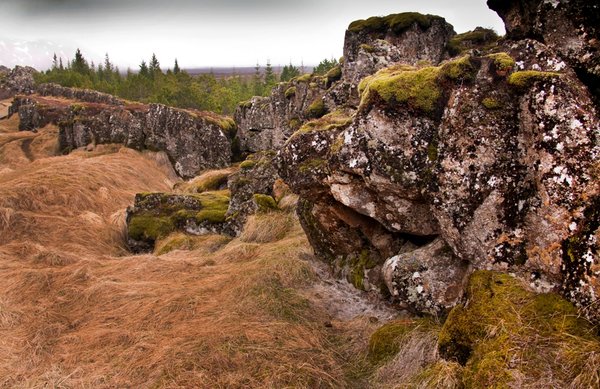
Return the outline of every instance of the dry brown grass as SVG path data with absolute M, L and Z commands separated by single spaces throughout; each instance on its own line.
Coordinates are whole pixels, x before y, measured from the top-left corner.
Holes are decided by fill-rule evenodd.
M 239 170 L 239 168 L 234 166 L 226 169 L 214 170 L 209 170 L 189 181 L 178 183 L 174 188 L 177 193 L 201 193 L 207 191 L 227 189 L 227 180 L 229 176 Z
M 218 237 L 202 238 L 215 245 L 191 246 L 162 255 L 127 256 L 123 243 L 124 209 L 132 203 L 134 193 L 142 191 L 168 191 L 175 180 L 163 155 L 141 153 L 118 147 L 98 147 L 92 152 L 78 151 L 66 156 L 17 161 L 8 169 L 0 170 L 0 388 L 66 388 L 159 387 L 170 388 L 291 387 L 306 388 L 351 386 L 345 374 L 346 354 L 342 354 L 345 343 L 339 340 L 345 330 L 341 323 L 334 329 L 322 325 L 330 317 L 302 294 L 317 277 L 305 258 L 310 256 L 311 249 L 300 227 L 291 215 L 281 213 L 263 216 L 277 227 L 269 232 L 259 223 L 245 241 L 235 239 L 226 244 Z M 44 134 L 26 134 L 35 141 Z M 276 240 L 265 237 L 271 232 L 277 236 Z
M 294 216 L 289 213 L 276 211 L 263 214 L 258 214 L 250 216 L 245 224 L 244 229 L 240 237 L 240 239 L 244 242 L 267 243 L 279 240 L 286 236 L 286 235 L 294 223 Z

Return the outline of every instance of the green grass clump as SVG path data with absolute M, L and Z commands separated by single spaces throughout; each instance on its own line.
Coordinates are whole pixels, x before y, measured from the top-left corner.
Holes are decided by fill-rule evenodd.
M 509 54 L 502 52 L 500 53 L 496 53 L 487 55 L 488 58 L 494 60 L 494 64 L 497 70 L 502 71 L 508 71 L 512 70 L 515 65 L 515 61 Z
M 166 236 L 175 230 L 175 226 L 173 221 L 169 216 L 157 217 L 159 216 L 141 215 L 136 215 L 131 218 L 128 227 L 128 233 L 131 238 L 138 241 L 155 240 Z
M 273 197 L 268 195 L 262 194 L 254 194 L 253 197 L 254 202 L 258 205 L 258 211 L 263 213 L 275 210 L 279 210 L 278 209 L 277 203 Z
M 328 131 L 348 126 L 352 122 L 352 118 L 342 111 L 338 110 L 328 114 L 318 119 L 312 120 L 306 123 L 297 131 L 291 136 L 293 137 L 302 134 L 318 131 Z
M 255 167 L 257 162 L 253 160 L 245 160 L 247 161 L 243 161 L 240 165 L 240 168 L 243 170 L 249 170 Z
M 496 99 L 488 97 L 487 97 L 482 100 L 482 104 L 486 109 L 490 110 L 494 110 L 502 108 L 502 104 Z
M 306 110 L 305 114 L 310 118 L 319 118 L 325 115 L 327 112 L 324 102 L 322 98 L 316 98 L 318 99 L 314 100 Z
M 390 30 L 397 34 L 401 33 L 411 27 L 412 25 L 417 24 L 421 29 L 425 30 L 429 28 L 434 20 L 444 20 L 441 17 L 432 15 L 426 15 L 414 12 L 405 12 L 407 13 L 393 14 L 383 17 L 372 17 L 365 20 L 358 20 L 353 22 L 349 25 L 348 30 L 355 33 L 366 32 L 384 32 Z
M 513 73 L 509 76 L 508 81 L 509 85 L 513 86 L 520 89 L 525 89 L 530 87 L 536 82 L 541 81 L 543 82 L 552 80 L 560 77 L 560 73 L 555 72 L 551 72 L 535 71 L 530 70 L 528 71 L 518 71 Z
M 380 97 L 387 105 L 405 104 L 414 109 L 431 114 L 436 110 L 443 93 L 442 85 L 448 81 L 465 80 L 473 79 L 476 69 L 468 55 L 436 67 L 430 66 L 419 69 L 404 65 L 395 66 L 381 70 L 374 75 L 364 78 L 359 85 L 359 91 L 362 95 L 361 100 L 361 106 L 367 105 L 375 95 Z
M 416 331 L 426 332 L 429 331 L 436 331 L 438 327 L 431 319 L 424 318 L 422 319 L 414 319 L 396 320 L 386 323 L 375 331 L 371 336 L 369 340 L 367 357 L 372 364 L 377 365 L 384 363 L 390 360 L 399 352 L 402 342 L 411 332 Z
M 455 307 L 450 313 L 440 333 L 438 342 L 441 355 L 447 359 L 456 361 L 464 365 L 463 385 L 472 388 L 507 387 L 513 383 L 514 373 L 534 382 L 545 377 L 546 371 L 552 371 L 558 387 L 567 385 L 576 379 L 587 380 L 596 373 L 586 370 L 586 377 L 581 377 L 581 369 L 587 362 L 586 355 L 600 357 L 600 346 L 592 325 L 579 317 L 574 305 L 555 294 L 536 294 L 526 289 L 521 282 L 507 274 L 487 271 L 477 271 L 471 276 L 467 289 L 467 304 Z
M 286 89 L 285 94 L 285 98 L 289 99 L 294 96 L 295 96 L 296 92 L 297 92 L 297 88 L 294 86 L 293 86 Z
M 499 37 L 494 30 L 478 27 L 475 30 L 460 34 L 458 34 L 451 38 L 448 44 L 448 50 L 452 56 L 458 55 L 462 52 L 471 48 L 491 44 L 497 41 Z

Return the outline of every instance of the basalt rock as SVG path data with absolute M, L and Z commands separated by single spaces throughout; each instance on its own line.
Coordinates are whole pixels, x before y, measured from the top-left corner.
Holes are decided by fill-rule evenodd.
M 34 76 L 37 72 L 34 68 L 30 67 L 15 66 L 15 68 L 11 70 L 5 67 L 0 68 L 0 100 L 9 98 L 19 94 L 31 94 L 35 92 L 35 83 Z
M 100 92 L 94 90 L 64 87 L 57 84 L 49 83 L 46 84 L 42 84 L 37 87 L 37 93 L 41 96 L 45 96 L 60 97 L 72 100 L 76 100 L 84 102 L 105 104 L 112 105 L 119 105 L 121 106 L 125 104 L 124 100 L 118 98 L 112 95 Z
M 240 105 L 235 114 L 241 151 L 250 153 L 281 148 L 294 132 L 309 120 L 320 117 L 341 107 L 355 107 L 359 104 L 357 87 L 362 78 L 399 61 L 410 64 L 421 62 L 436 64 L 448 57 L 447 50 L 448 41 L 455 34 L 453 28 L 441 17 L 411 13 L 405 13 L 383 18 L 373 18 L 351 24 L 346 34 L 342 64 L 323 76 L 311 75 L 300 76 L 288 83 L 283 83 L 274 88 L 269 97 L 256 97 Z
M 593 96 L 573 62 L 564 57 L 561 47 L 548 46 L 534 39 L 506 40 L 489 48 L 482 47 L 435 66 L 395 64 L 363 79 L 359 85 L 360 103 L 356 112 L 347 113 L 347 120 L 335 120 L 330 116 L 307 123 L 287 140 L 278 157 L 279 174 L 300 197 L 299 217 L 316 252 L 362 289 L 378 290 L 381 285 L 398 301 L 419 312 L 442 313 L 461 299 L 465 277 L 474 269 L 496 270 L 514 273 L 539 290 L 559 290 L 592 319 L 600 320 L 597 298 L 600 292 L 599 226 L 600 214 L 600 122 L 594 106 Z
M 515 39 L 529 38 L 538 40 L 553 48 L 562 58 L 566 60 L 596 97 L 596 102 L 600 102 L 600 5 L 597 1 L 581 0 L 488 0 L 487 5 L 499 14 L 505 23 L 508 37 Z
M 270 97 L 255 97 L 249 101 L 241 104 L 236 110 L 234 116 L 238 129 L 237 135 L 240 144 L 240 148 L 243 153 L 253 153 L 266 150 L 272 150 L 280 148 L 284 143 L 305 121 L 322 114 L 314 108 L 322 104 L 322 99 L 327 87 L 327 80 L 320 77 L 312 77 L 307 75 L 296 79 L 288 83 L 282 83 L 273 89 Z
M 206 192 L 199 194 L 179 195 L 160 193 L 142 193 L 136 195 L 134 205 L 128 208 L 126 217 L 129 249 L 137 253 L 152 251 L 156 240 L 163 238 L 175 231 L 181 231 L 194 235 L 202 235 L 212 233 L 216 233 L 233 235 L 228 226 L 225 215 L 229 204 L 230 196 L 228 191 L 218 191 L 214 192 Z
M 93 102 L 76 102 L 34 95 L 27 97 L 16 97 L 9 111 L 20 115 L 20 130 L 34 130 L 51 123 L 59 126 L 59 150 L 65 153 L 77 148 L 98 144 L 118 143 L 139 150 L 145 149 L 163 151 L 167 154 L 177 173 L 184 178 L 194 177 L 202 170 L 225 167 L 230 164 L 232 155 L 231 139 L 235 131 L 235 125 L 232 120 L 212 113 L 183 110 L 156 104 L 147 105 L 136 103 L 129 103 L 125 105 Z M 111 101 L 103 94 L 96 94 L 89 91 L 78 92 L 74 90 L 73 95 L 96 101 Z

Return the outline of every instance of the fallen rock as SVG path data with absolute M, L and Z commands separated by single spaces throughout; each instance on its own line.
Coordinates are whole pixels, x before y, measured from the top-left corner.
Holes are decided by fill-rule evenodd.
M 0 68 L 0 100 L 6 99 L 14 96 L 18 94 L 31 94 L 35 92 L 35 83 L 34 76 L 37 72 L 34 68 L 30 67 L 15 66 L 15 68 L 11 70 L 5 67 Z

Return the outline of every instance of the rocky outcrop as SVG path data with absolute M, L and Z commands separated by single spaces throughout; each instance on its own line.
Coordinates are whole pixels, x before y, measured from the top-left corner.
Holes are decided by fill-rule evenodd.
M 238 236 L 242 231 L 244 224 L 249 216 L 255 213 L 277 211 L 278 206 L 274 189 L 277 173 L 273 161 L 275 152 L 262 152 L 251 156 L 240 164 L 240 169 L 230 174 L 227 180 L 227 189 L 203 191 L 199 193 L 182 193 L 176 194 L 154 193 L 137 193 L 134 205 L 127 210 L 128 242 L 129 248 L 136 253 L 152 251 L 157 240 L 167 237 L 171 233 L 177 231 L 192 235 L 219 234 Z
M 395 63 L 400 62 L 412 65 L 423 62 L 435 65 L 448 58 L 447 47 L 449 41 L 455 34 L 452 26 L 441 17 L 410 12 L 382 17 L 374 17 L 364 20 L 352 22 L 345 33 L 343 74 L 342 81 L 338 87 L 344 90 L 349 102 L 356 107 L 358 103 L 358 85 L 363 78 Z
M 60 97 L 72 100 L 77 100 L 83 102 L 96 103 L 112 105 L 124 105 L 125 101 L 112 95 L 100 92 L 94 90 L 64 87 L 57 84 L 49 83 L 39 85 L 36 90 L 37 94 L 41 96 L 45 96 Z
M 600 6 L 596 1 L 578 0 L 487 0 L 488 6 L 499 14 L 505 24 L 508 37 L 514 40 L 528 38 L 540 41 L 551 47 L 575 70 L 582 81 L 586 84 L 595 95 L 598 103 L 600 99 Z
M 507 40 L 489 48 L 483 47 L 435 66 L 397 63 L 363 79 L 357 87 L 361 99 L 357 112 L 349 111 L 307 123 L 287 141 L 278 156 L 279 174 L 301 198 L 298 211 L 302 224 L 316 252 L 361 289 L 389 291 L 393 298 L 419 312 L 442 313 L 460 300 L 466 276 L 474 269 L 496 270 L 514 273 L 539 290 L 557 290 L 579 306 L 591 318 L 600 319 L 596 297 L 600 292 L 599 224 L 600 188 L 598 157 L 600 153 L 600 124 L 589 89 L 580 81 L 578 69 L 562 55 L 561 49 L 530 39 Z
M 453 28 L 441 17 L 411 13 L 404 13 L 381 18 L 377 17 L 352 23 L 346 33 L 342 65 L 333 69 L 324 76 L 310 75 L 300 76 L 288 83 L 283 83 L 274 88 L 269 97 L 256 97 L 238 107 L 235 114 L 235 120 L 238 126 L 239 143 L 243 152 L 254 152 L 281 148 L 290 136 L 308 120 L 320 117 L 341 107 L 356 107 L 358 103 L 358 84 L 364 77 L 401 60 L 406 63 L 413 64 L 424 62 L 436 64 L 448 57 L 447 46 L 449 39 L 455 34 Z
M 293 132 L 297 130 L 303 122 L 315 117 L 322 116 L 325 110 L 322 99 L 327 87 L 327 79 L 322 77 L 314 77 L 306 75 L 287 83 L 282 83 L 273 89 L 270 97 L 255 97 L 249 101 L 241 104 L 236 110 L 234 118 L 238 128 L 237 136 L 239 140 L 241 151 L 245 153 L 254 153 L 260 151 L 277 149 L 281 147 Z
M 274 165 L 275 151 L 257 153 L 248 157 L 245 161 L 240 164 L 240 170 L 229 177 L 227 185 L 232 195 L 230 204 L 226 214 L 230 222 L 230 228 L 236 235 L 240 234 L 246 221 L 248 216 L 257 212 L 262 207 L 265 200 L 276 204 L 274 198 L 274 184 L 278 177 L 276 166 Z
M 194 235 L 200 235 L 211 233 L 231 234 L 227 224 L 225 215 L 229 204 L 230 196 L 228 191 L 217 191 L 198 194 L 181 195 L 160 193 L 142 193 L 136 195 L 134 205 L 128 208 L 126 217 L 128 237 L 128 246 L 133 252 L 138 253 L 152 251 L 157 240 L 165 237 L 175 231 L 182 231 Z
M 34 76 L 37 72 L 34 68 L 30 67 L 15 66 L 15 68 L 11 70 L 5 67 L 0 68 L 0 100 L 9 98 L 19 94 L 30 94 L 35 92 L 35 83 Z
M 193 177 L 203 170 L 228 166 L 231 161 L 231 139 L 235 131 L 235 125 L 231 119 L 211 113 L 178 109 L 158 104 L 147 105 L 136 103 L 113 105 L 104 103 L 76 102 L 40 96 L 16 97 L 11 108 L 11 113 L 18 113 L 20 117 L 20 129 L 25 130 L 34 130 L 52 122 L 59 126 L 59 150 L 64 153 L 80 147 L 97 144 L 118 143 L 139 150 L 146 149 L 164 151 L 168 156 L 178 174 L 185 178 Z M 73 92 L 73 95 L 84 95 L 91 99 L 107 100 L 106 95 L 84 92 Z

